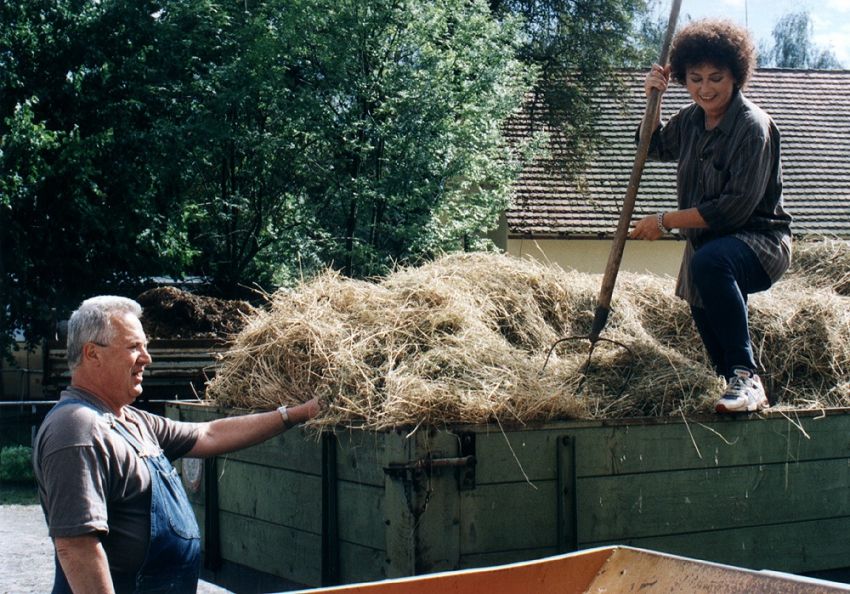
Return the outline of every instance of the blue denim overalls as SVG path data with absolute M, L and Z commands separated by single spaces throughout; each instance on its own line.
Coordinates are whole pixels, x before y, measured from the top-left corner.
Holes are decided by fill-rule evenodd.
M 151 478 L 150 539 L 144 562 L 137 574 L 124 575 L 113 572 L 112 577 L 116 592 L 151 593 L 175 593 L 196 592 L 200 568 L 200 537 L 198 525 L 177 473 L 160 448 L 143 444 L 116 421 L 113 414 L 97 411 L 109 421 L 111 428 L 119 433 L 147 464 Z M 66 594 L 72 592 L 57 559 L 55 580 L 53 594 Z M 82 404 L 96 410 L 94 406 L 80 399 L 67 399 L 60 402 L 50 412 L 66 404 Z

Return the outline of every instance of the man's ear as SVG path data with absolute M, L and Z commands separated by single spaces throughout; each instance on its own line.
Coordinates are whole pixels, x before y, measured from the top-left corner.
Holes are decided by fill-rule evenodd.
M 100 361 L 100 354 L 98 350 L 97 345 L 92 342 L 88 342 L 83 345 L 82 353 L 82 357 L 84 361 Z

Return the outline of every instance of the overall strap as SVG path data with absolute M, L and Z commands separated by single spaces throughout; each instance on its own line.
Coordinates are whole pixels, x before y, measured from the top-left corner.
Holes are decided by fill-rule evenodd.
M 131 433 L 118 421 L 113 413 L 109 412 L 105 412 L 84 399 L 76 398 L 73 397 L 60 400 L 48 413 L 45 418 L 61 407 L 73 404 L 84 405 L 106 419 L 112 429 L 116 430 L 129 444 L 137 453 L 140 457 L 155 456 L 159 455 L 162 451 L 157 448 L 152 448 L 142 442 Z
M 137 453 L 142 458 L 159 456 L 163 451 L 159 448 L 158 444 L 154 447 L 150 444 L 146 444 L 141 441 L 135 436 L 121 423 L 117 419 L 114 415 L 108 412 L 109 418 L 110 426 L 129 443 L 129 444 Z

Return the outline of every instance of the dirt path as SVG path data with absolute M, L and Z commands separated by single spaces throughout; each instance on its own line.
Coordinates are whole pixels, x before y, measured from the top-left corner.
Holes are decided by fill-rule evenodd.
M 53 548 L 40 507 L 36 505 L 2 505 L 0 509 L 0 594 L 21 594 L 39 592 L 50 592 L 53 581 Z
M 43 515 L 39 505 L 1 505 L 0 510 L 0 594 L 27 594 L 51 591 L 54 571 L 52 544 L 47 534 L 47 530 Z M 198 592 L 204 594 L 224 594 L 230 591 L 206 582 L 200 582 Z

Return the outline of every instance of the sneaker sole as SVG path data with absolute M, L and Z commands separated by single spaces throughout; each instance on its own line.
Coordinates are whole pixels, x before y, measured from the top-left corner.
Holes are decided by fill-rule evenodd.
M 717 403 L 715 407 L 715 412 L 723 414 L 732 414 L 739 413 L 758 412 L 764 410 L 770 407 L 770 404 L 757 405 L 752 409 L 748 407 L 739 409 L 732 409 L 728 408 L 722 403 Z

